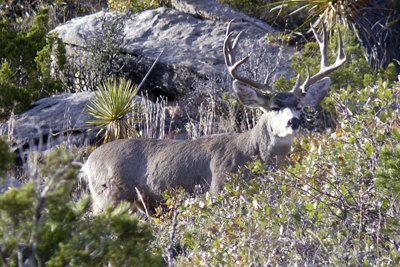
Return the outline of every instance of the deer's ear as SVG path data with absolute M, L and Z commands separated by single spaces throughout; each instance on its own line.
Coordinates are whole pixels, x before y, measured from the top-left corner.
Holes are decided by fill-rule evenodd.
M 318 104 L 323 100 L 327 93 L 329 89 L 331 82 L 330 78 L 328 77 L 327 77 L 317 82 L 308 88 L 307 93 L 300 97 L 299 101 L 302 106 L 314 106 Z
M 262 94 L 250 86 L 243 83 L 237 80 L 236 79 L 233 83 L 233 89 L 237 96 L 240 101 L 246 106 L 256 108 L 265 107 L 269 101 L 269 97 L 266 96 Z

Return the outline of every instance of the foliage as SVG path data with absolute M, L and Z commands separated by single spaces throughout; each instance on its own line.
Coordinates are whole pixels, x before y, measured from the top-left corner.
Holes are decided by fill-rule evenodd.
M 65 46 L 61 39 L 57 37 L 57 34 L 51 33 L 46 36 L 46 44 L 43 49 L 37 52 L 37 56 L 35 58 L 35 63 L 36 61 L 38 71 L 46 77 L 50 77 L 52 69 L 51 68 L 59 70 L 63 72 L 66 62 L 67 62 L 65 54 L 66 54 Z M 52 59 L 52 53 L 54 53 L 54 57 Z
M 304 0 L 285 0 L 263 6 L 266 7 L 277 6 L 271 10 L 273 11 L 277 9 L 281 11 L 293 5 L 298 8 L 294 10 L 290 10 L 290 15 L 303 13 L 307 11 L 309 15 L 302 25 L 295 29 L 294 33 L 311 22 L 321 30 L 323 23 L 327 28 L 329 33 L 336 24 L 340 23 L 346 26 L 347 28 L 358 32 L 357 36 L 367 50 L 368 61 L 375 71 L 383 67 L 387 67 L 393 60 L 398 58 L 399 54 L 398 49 L 399 44 L 396 32 L 400 29 L 399 16 L 398 12 L 400 7 L 391 0 L 327 0 L 316 1 Z
M 109 264 L 116 266 L 163 266 L 162 259 L 159 255 L 153 254 L 147 251 L 147 247 L 152 236 L 148 225 L 140 223 L 137 218 L 129 213 L 129 206 L 126 202 L 113 209 L 109 209 L 105 213 L 90 219 L 87 213 L 90 207 L 90 201 L 88 197 L 82 197 L 78 203 L 73 203 L 70 198 L 75 186 L 75 181 L 81 165 L 77 163 L 77 156 L 60 149 L 54 151 L 46 156 L 41 167 L 31 166 L 29 174 L 30 181 L 21 188 L 13 188 L 0 196 L 0 245 L 1 249 L 0 260 L 3 266 L 105 266 Z
M 351 91 L 363 90 L 363 88 L 370 85 L 378 79 L 382 79 L 386 80 L 391 84 L 396 80 L 397 76 L 396 67 L 390 63 L 387 69 L 380 69 L 375 76 L 373 70 L 369 65 L 364 56 L 365 49 L 356 42 L 354 33 L 341 25 L 340 30 L 342 35 L 344 48 L 347 55 L 347 62 L 340 68 L 336 70 L 329 75 L 332 82 L 330 88 L 331 92 L 340 88 L 345 88 L 350 87 Z M 301 115 L 302 124 L 304 128 L 311 129 L 315 131 L 323 131 L 328 127 L 334 127 L 336 123 L 337 112 L 332 99 L 329 95 L 323 101 L 321 106 L 304 109 Z M 308 75 L 306 66 L 309 66 L 311 76 L 315 74 L 320 70 L 321 57 L 318 44 L 314 42 L 305 44 L 305 48 L 301 55 L 292 57 L 292 67 L 297 75 L 299 73 L 304 81 Z M 328 58 L 328 65 L 333 63 L 337 57 L 338 43 L 338 32 L 336 31 L 331 37 L 328 42 L 327 52 Z M 282 77 L 275 82 L 275 90 L 290 90 L 293 86 L 297 77 L 287 80 Z
M 362 10 L 377 7 L 372 2 L 367 0 L 355 1 L 347 1 L 339 0 L 335 1 L 327 0 L 318 1 L 298 0 L 289 0 L 287 1 L 279 1 L 266 6 L 264 7 L 276 6 L 271 10 L 285 8 L 289 6 L 300 6 L 292 13 L 295 13 L 307 10 L 309 14 L 309 18 L 298 28 L 294 31 L 296 31 L 308 24 L 315 19 L 317 19 L 315 24 L 321 27 L 323 23 L 327 28 L 329 33 L 338 22 L 343 22 L 348 27 L 356 22 L 361 23 L 365 22 L 361 20 L 359 14 Z M 361 24 L 366 30 L 368 30 L 368 25 Z
M 9 148 L 6 136 L 0 136 L 0 178 L 2 178 L 5 174 L 6 172 L 10 170 L 12 165 L 14 162 L 14 155 L 9 149 Z M 1 184 L 1 179 L 0 182 Z
M 391 146 L 385 146 L 380 152 L 380 159 L 381 167 L 376 171 L 377 178 L 375 182 L 375 187 L 381 191 L 385 196 L 394 196 L 399 201 L 400 189 L 400 144 L 397 144 L 395 147 Z M 400 139 L 400 136 L 396 128 L 392 131 L 397 134 L 398 139 Z
M 94 91 L 99 83 L 111 77 L 121 77 L 125 66 L 133 56 L 124 52 L 124 47 L 126 44 L 124 40 L 125 36 L 125 23 L 130 16 L 129 12 L 124 13 L 120 12 L 108 12 L 96 17 L 92 24 L 97 25 L 91 35 L 84 39 L 88 54 L 85 58 L 77 60 L 69 60 L 62 74 L 64 76 L 60 79 L 70 92 L 75 92 L 91 90 Z
M 398 232 L 400 228 L 399 204 L 392 195 L 382 196 L 373 183 L 379 176 L 378 168 L 392 173 L 393 165 L 383 165 L 389 161 L 384 159 L 378 160 L 384 147 L 399 143 L 400 139 L 392 127 L 400 122 L 399 104 L 400 82 L 391 87 L 380 79 L 377 83 L 354 92 L 350 87 L 333 91 L 331 97 L 338 114 L 338 126 L 335 132 L 321 134 L 311 133 L 295 141 L 292 152 L 280 170 L 271 172 L 269 167 L 256 159 L 230 176 L 222 192 L 215 196 L 199 194 L 191 196 L 179 190 L 167 193 L 168 213 L 159 209 L 158 219 L 153 223 L 156 235 L 155 246 L 167 257 L 174 251 L 174 262 L 176 266 L 340 266 L 397 266 L 400 262 Z M 176 222 L 169 218 L 178 213 Z
M 279 1 L 277 0 L 244 0 L 246 1 L 238 0 L 219 0 L 215 2 L 218 2 L 227 5 L 228 5 L 233 8 L 252 17 L 259 18 L 264 18 L 265 16 L 264 11 L 263 11 L 258 7 L 273 3 Z
M 350 86 L 356 90 L 369 85 L 378 78 L 388 79 L 389 83 L 393 83 L 397 77 L 397 72 L 393 64 L 390 64 L 386 70 L 380 69 L 376 76 L 364 57 L 365 49 L 356 42 L 354 33 L 341 25 L 340 30 L 342 34 L 344 49 L 348 59 L 346 63 L 340 68 L 334 71 L 330 76 L 331 80 L 332 80 L 331 89 L 336 90 L 345 87 Z M 302 80 L 305 80 L 307 76 L 307 70 L 306 65 L 309 66 L 311 76 L 316 74 L 320 69 L 321 56 L 318 44 L 315 42 L 310 42 L 305 45 L 304 51 L 301 54 L 301 56 L 292 56 L 292 67 L 295 71 L 296 74 L 301 74 Z M 338 32 L 336 31 L 328 41 L 328 64 L 332 64 L 335 60 L 337 56 L 338 42 Z M 280 78 L 275 85 L 278 90 L 286 89 L 287 90 L 293 86 L 297 77 L 293 77 L 287 84 L 284 78 Z
M 41 0 L 2 0 L 0 3 L 0 20 L 5 19 L 10 19 L 10 26 L 16 30 L 24 30 L 29 26 L 33 17 L 43 8 L 49 8 L 50 28 L 54 28 L 60 24 L 65 22 L 73 18 L 94 13 L 99 11 L 106 7 L 106 0 L 91 0 L 83 1 L 75 0 L 63 1 Z
M 51 61 L 50 54 L 53 51 L 59 60 L 54 67 L 62 69 L 65 62 L 65 54 L 64 46 L 60 39 L 53 35 L 46 38 L 48 22 L 48 9 L 42 9 L 35 17 L 32 27 L 25 31 L 16 31 L 12 28 L 8 28 L 8 21 L 3 19 L 0 23 L 0 60 L 1 64 L 0 73 L 0 97 L 1 101 L 0 112 L 0 120 L 7 119 L 12 112 L 18 113 L 23 111 L 34 101 L 42 97 L 45 97 L 62 90 L 60 81 L 56 78 L 50 75 L 50 65 Z
M 85 108 L 86 110 L 84 113 L 95 118 L 86 122 L 87 125 L 92 126 L 96 126 L 101 128 L 98 134 L 100 134 L 105 131 L 103 143 L 107 143 L 119 139 L 127 138 L 130 136 L 131 128 L 126 122 L 128 114 L 137 117 L 140 111 L 141 106 L 137 105 L 135 98 L 137 93 L 136 89 L 132 90 L 132 86 L 131 81 L 127 81 L 123 79 L 119 80 L 119 83 L 115 78 L 102 83 L 91 100 L 89 102 Z
M 382 79 L 387 80 L 390 85 L 397 79 L 397 72 L 394 64 L 389 64 L 387 69 L 380 69 L 375 76 L 373 70 L 369 65 L 364 56 L 365 49 L 356 42 L 354 33 L 341 25 L 340 30 L 342 34 L 344 48 L 347 55 L 347 62 L 340 68 L 336 70 L 329 75 L 332 82 L 330 88 L 331 92 L 340 88 L 345 88 L 350 87 L 352 91 L 363 90 L 363 88 L 370 85 L 378 79 Z M 311 76 L 317 73 L 320 69 L 321 57 L 318 44 L 314 42 L 305 44 L 305 48 L 301 55 L 292 57 L 292 67 L 297 75 L 299 73 L 304 81 L 307 76 L 307 70 L 306 66 L 309 66 Z M 322 103 L 323 109 L 321 107 L 313 108 L 309 108 L 305 110 L 306 112 L 302 114 L 303 120 L 311 128 L 315 129 L 315 123 L 321 120 L 326 121 L 324 124 L 333 124 L 329 122 L 331 116 L 336 117 L 337 112 L 334 106 L 332 98 L 328 95 Z M 337 56 L 338 42 L 338 34 L 337 30 L 329 40 L 327 49 L 328 59 L 328 64 L 332 64 L 335 60 Z M 297 77 L 287 80 L 282 77 L 277 80 L 274 86 L 276 90 L 290 90 L 293 86 Z M 316 119 L 312 118 L 314 113 L 318 115 L 320 119 Z
M 108 6 L 110 10 L 124 12 L 130 11 L 133 12 L 138 12 L 150 9 L 154 9 L 160 7 L 159 1 L 151 0 L 108 0 Z

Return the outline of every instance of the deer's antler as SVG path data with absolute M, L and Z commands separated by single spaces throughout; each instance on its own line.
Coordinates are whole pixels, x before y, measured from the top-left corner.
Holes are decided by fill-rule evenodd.
M 300 96 L 306 93 L 306 89 L 311 85 L 315 83 L 323 78 L 327 76 L 332 72 L 337 69 L 345 63 L 347 59 L 347 56 L 343 48 L 343 43 L 341 33 L 338 26 L 339 44 L 336 61 L 330 66 L 328 66 L 327 47 L 327 35 L 324 23 L 323 26 L 323 31 L 322 40 L 311 24 L 312 29 L 317 42 L 319 44 L 321 55 L 321 64 L 320 71 L 316 74 L 310 78 L 310 74 L 309 67 L 306 65 L 308 74 L 307 78 L 304 83 L 300 85 L 300 76 L 299 74 L 295 85 L 292 91 L 295 95 Z
M 242 31 L 238 34 L 234 40 L 231 46 L 230 39 L 234 33 L 231 30 L 231 26 L 234 20 L 231 20 L 227 26 L 226 37 L 224 43 L 223 51 L 227 68 L 232 77 L 237 80 L 243 83 L 251 86 L 260 90 L 267 91 L 271 91 L 271 87 L 268 84 L 268 79 L 265 80 L 267 81 L 263 84 L 244 77 L 239 76 L 236 71 L 239 66 L 244 63 L 249 59 L 249 55 L 239 61 L 236 62 L 236 51 L 238 44 L 240 38 L 243 32 Z

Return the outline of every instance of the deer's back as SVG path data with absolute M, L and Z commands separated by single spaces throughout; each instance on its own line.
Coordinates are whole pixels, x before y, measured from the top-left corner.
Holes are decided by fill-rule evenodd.
M 119 140 L 103 145 L 95 150 L 90 156 L 83 169 L 89 181 L 89 186 L 92 194 L 99 206 L 103 208 L 112 202 L 117 202 L 123 199 L 133 201 L 136 197 L 136 188 L 151 200 L 162 200 L 162 195 L 165 189 L 182 187 L 187 191 L 191 192 L 196 184 L 203 185 L 207 188 L 212 186 L 212 179 L 223 179 L 222 175 L 225 170 L 239 164 L 236 158 L 238 153 L 236 146 L 232 142 L 232 135 L 222 135 L 205 137 L 194 140 L 169 140 L 147 139 L 129 139 Z M 219 180 L 218 187 L 223 183 Z M 250 159 L 246 157 L 242 161 Z

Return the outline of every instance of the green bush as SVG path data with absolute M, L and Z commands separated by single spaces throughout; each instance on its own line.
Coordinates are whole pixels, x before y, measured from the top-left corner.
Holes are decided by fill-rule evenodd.
M 14 154 L 9 150 L 9 148 L 7 140 L 5 136 L 0 136 L 0 184 L 2 180 L 2 179 L 6 172 L 10 170 L 14 162 L 14 158 L 15 158 Z
M 110 263 L 114 266 L 164 266 L 161 256 L 148 252 L 149 243 L 153 238 L 149 226 L 141 222 L 129 212 L 130 205 L 122 202 L 117 208 L 108 209 L 105 213 L 93 218 L 89 217 L 90 200 L 87 196 L 81 197 L 78 203 L 72 202 L 71 197 L 80 167 L 74 154 L 61 149 L 54 151 L 43 158 L 41 167 L 31 166 L 29 173 L 30 182 L 19 188 L 10 189 L 0 197 L 0 245 L 1 249 L 0 260 L 3 266 L 106 266 Z
M 167 257 L 174 251 L 176 266 L 371 266 L 396 266 L 400 263 L 398 234 L 400 226 L 399 204 L 392 195 L 382 195 L 373 184 L 379 177 L 379 168 L 398 177 L 393 169 L 397 161 L 389 165 L 385 157 L 380 160 L 382 148 L 399 143 L 398 133 L 392 129 L 400 120 L 399 107 L 400 83 L 389 87 L 388 83 L 380 81 L 357 92 L 347 88 L 332 91 L 331 99 L 338 114 L 338 125 L 335 131 L 321 134 L 311 133 L 296 140 L 291 153 L 279 171 L 269 172 L 267 166 L 256 159 L 230 176 L 222 192 L 215 196 L 198 194 L 190 197 L 182 191 L 169 192 L 167 203 L 171 209 L 167 212 L 159 211 L 159 216 L 154 225 L 156 236 L 155 245 Z M 177 212 L 177 221 L 169 218 Z
M 358 90 L 370 85 L 379 78 L 389 81 L 390 84 L 396 80 L 397 76 L 397 72 L 393 63 L 390 64 L 386 70 L 382 69 L 379 70 L 377 76 L 374 76 L 374 71 L 369 65 L 365 57 L 365 49 L 357 43 L 355 33 L 343 26 L 340 26 L 345 51 L 347 55 L 347 62 L 340 68 L 334 71 L 330 76 L 332 81 L 331 90 L 336 90 L 340 88 L 345 88 L 350 85 L 354 90 Z M 305 45 L 304 51 L 301 54 L 301 56 L 292 56 L 292 67 L 295 71 L 296 74 L 301 74 L 302 81 L 306 80 L 307 74 L 306 64 L 309 66 L 311 76 L 316 74 L 320 69 L 321 56 L 318 43 L 314 42 L 310 42 Z M 329 40 L 328 45 L 328 65 L 333 63 L 336 59 L 338 46 L 338 32 L 337 30 Z M 290 90 L 293 86 L 297 77 L 295 77 L 287 81 L 282 76 L 275 85 L 277 90 Z
M 306 17 L 302 14 L 298 14 L 298 16 L 287 16 L 284 18 L 277 16 L 280 12 L 273 12 L 269 9 L 261 8 L 267 5 L 280 1 L 278 0 L 218 0 L 215 1 L 229 6 L 236 10 L 241 12 L 251 17 L 264 20 L 283 30 L 285 27 L 285 23 L 292 26 L 302 22 Z
M 52 29 L 65 22 L 71 19 L 82 16 L 95 13 L 102 10 L 107 4 L 107 0 L 92 0 L 82 1 L 76 0 L 64 1 L 42 0 L 1 0 L 0 20 L 5 19 L 10 20 L 10 26 L 18 30 L 28 29 L 33 17 L 44 8 L 49 8 L 50 27 Z
M 397 145 L 393 147 L 394 146 L 385 146 L 379 153 L 381 166 L 376 172 L 377 178 L 375 182 L 375 187 L 386 196 L 394 196 L 398 201 L 400 194 L 400 145 L 398 139 Z M 400 139 L 400 136 L 397 131 L 397 138 Z
M 357 91 L 363 92 L 365 87 L 372 85 L 374 82 L 380 79 L 388 81 L 388 85 L 392 85 L 397 77 L 397 72 L 394 64 L 389 64 L 386 70 L 381 68 L 375 76 L 374 71 L 369 65 L 364 56 L 365 49 L 356 42 L 354 32 L 347 29 L 341 25 L 340 30 L 342 34 L 344 49 L 347 55 L 347 62 L 340 68 L 332 72 L 329 76 L 332 82 L 330 88 L 330 93 L 325 98 L 320 106 L 304 109 L 302 116 L 303 127 L 316 131 L 324 131 L 326 126 L 334 127 L 337 115 L 340 116 L 337 112 L 333 98 L 329 96 L 336 90 L 343 88 L 349 90 L 349 95 L 357 94 Z M 305 44 L 305 48 L 301 55 L 292 57 L 292 67 L 296 73 L 301 75 L 303 82 L 307 76 L 307 70 L 306 66 L 309 66 L 311 76 L 316 74 L 320 70 L 321 54 L 320 56 L 319 46 L 315 41 Z M 338 41 L 338 32 L 337 30 L 329 40 L 327 49 L 328 55 L 328 65 L 333 64 L 337 57 Z M 281 76 L 275 84 L 275 90 L 291 90 L 295 83 L 297 77 L 287 80 Z
M 129 11 L 134 12 L 138 12 L 150 9 L 154 9 L 160 7 L 159 1 L 151 0 L 108 0 L 107 3 L 110 10 L 117 11 L 125 12 Z
M 34 101 L 40 98 L 49 96 L 54 93 L 62 91 L 61 82 L 50 75 L 50 54 L 54 48 L 54 52 L 58 59 L 58 68 L 62 69 L 65 62 L 65 51 L 64 46 L 60 39 L 53 35 L 47 37 L 48 27 L 48 9 L 42 9 L 35 17 L 32 26 L 27 30 L 18 31 L 9 26 L 10 21 L 3 19 L 0 23 L 0 98 L 1 102 L 0 107 L 0 121 L 7 119 L 12 112 L 17 113 L 21 112 L 29 106 Z

